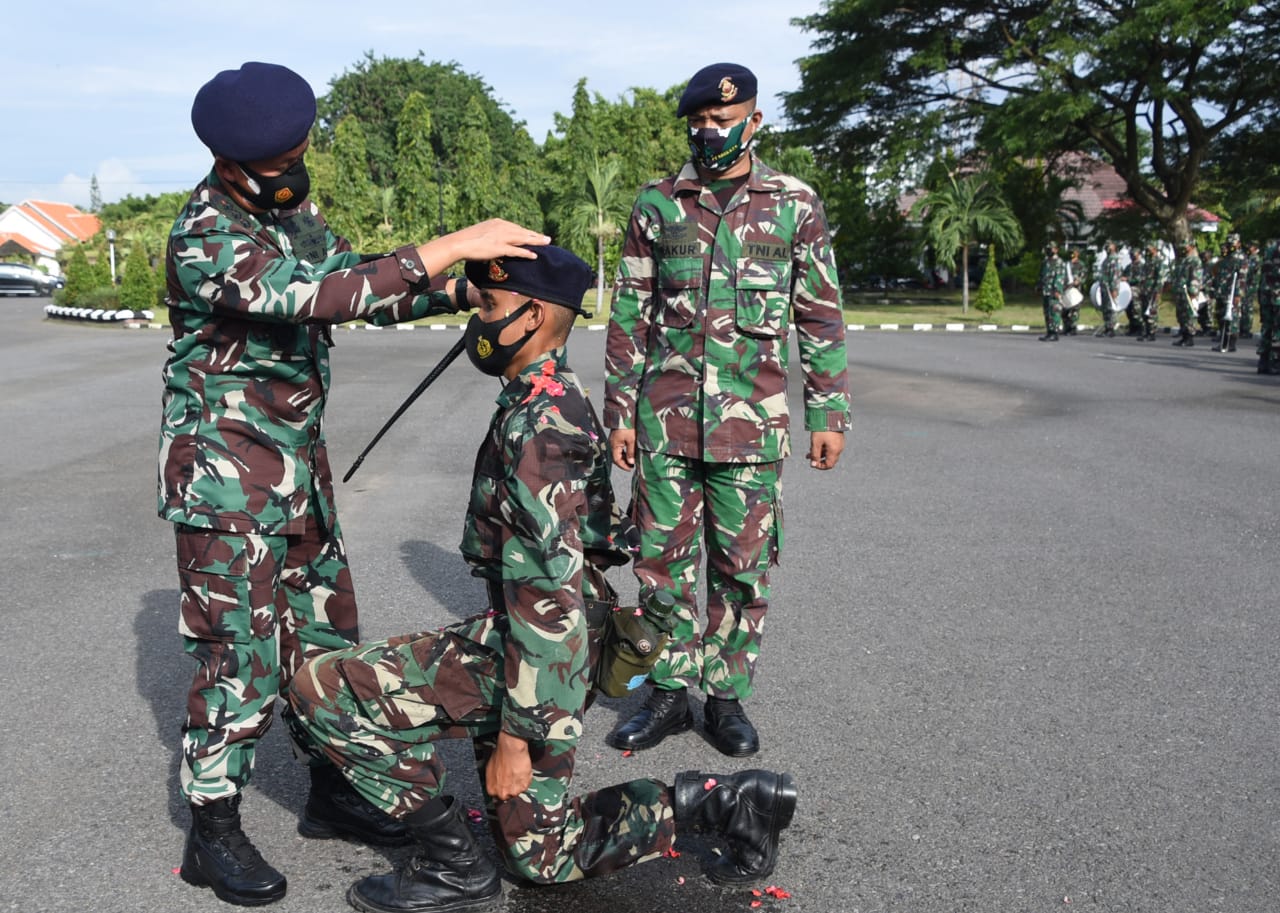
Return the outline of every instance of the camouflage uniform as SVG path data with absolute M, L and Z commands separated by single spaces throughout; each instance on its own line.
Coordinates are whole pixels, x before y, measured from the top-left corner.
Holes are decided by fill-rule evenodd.
M 1240 339 L 1248 339 L 1252 338 L 1255 311 L 1259 297 L 1261 281 L 1261 268 L 1263 260 L 1257 242 L 1250 242 L 1247 246 L 1248 281 L 1241 304 L 1238 322 L 1239 333 Z
M 1158 325 L 1160 300 L 1163 289 L 1168 280 L 1169 270 L 1168 264 L 1158 252 L 1149 250 L 1150 256 L 1143 261 L 1143 267 L 1139 277 L 1135 277 L 1136 289 L 1135 297 L 1138 303 L 1139 313 L 1143 326 L 1143 338 L 1149 340 L 1154 339 L 1154 334 Z
M 1042 305 L 1046 330 L 1046 337 L 1055 337 L 1063 327 L 1061 314 L 1063 309 L 1062 296 L 1067 286 L 1067 272 L 1066 263 L 1059 257 L 1056 247 L 1044 259 L 1037 284 L 1042 296 Z
M 1204 276 L 1202 262 L 1196 250 L 1192 247 L 1184 256 L 1175 262 L 1171 282 L 1175 301 L 1176 315 L 1179 326 L 1179 338 L 1173 345 L 1186 345 L 1193 344 L 1193 334 L 1192 324 L 1197 318 L 1196 298 L 1201 293 Z
M 1238 330 L 1241 308 L 1249 280 L 1249 260 L 1236 244 L 1232 244 L 1220 260 L 1215 285 L 1215 304 L 1214 315 L 1219 334 L 1224 338 L 1217 348 L 1234 352 Z
M 1264 374 L 1275 374 L 1280 368 L 1277 363 L 1280 358 L 1280 241 L 1271 241 L 1260 265 L 1258 293 L 1260 329 L 1258 347 L 1259 360 L 1258 371 Z
M 1122 273 L 1118 255 L 1114 245 L 1109 245 L 1107 255 L 1101 266 L 1099 280 L 1102 286 L 1101 305 L 1104 322 L 1102 331 L 1109 335 L 1114 335 L 1118 305 L 1118 298 Z
M 238 793 L 251 777 L 256 742 L 270 727 L 276 698 L 304 659 L 357 640 L 357 609 L 334 501 L 321 420 L 329 383 L 328 324 L 360 318 L 386 324 L 452 308 L 445 295 L 416 295 L 427 282 L 424 266 L 413 247 L 365 261 L 330 231 L 313 202 L 288 211 L 251 215 L 235 204 L 212 174 L 194 190 L 170 233 L 166 263 L 169 311 L 174 335 L 165 367 L 157 509 L 176 529 L 182 635 L 186 651 L 200 663 L 188 696 L 183 736 L 182 792 L 198 806 Z
M 609 481 L 610 463 L 603 434 L 561 349 L 536 359 L 502 390 L 487 436 L 479 451 L 461 549 L 474 574 L 489 582 L 492 611 L 442 629 L 349 648 L 310 661 L 293 681 L 291 699 L 303 726 L 367 799 L 395 817 L 407 817 L 443 791 L 446 772 L 435 753 L 436 739 L 471 737 L 483 786 L 485 765 L 501 731 L 529 741 L 534 780 L 524 795 L 505 801 L 488 800 L 489 821 L 511 872 L 536 882 L 565 882 L 603 873 L 663 855 L 675 837 L 668 787 L 656 780 L 640 779 L 571 799 L 568 790 L 589 693 L 599 623 L 613 600 L 602 569 L 626 562 L 630 524 L 616 507 Z
M 676 600 L 679 619 L 671 647 L 650 676 L 663 689 L 697 686 L 716 698 L 748 698 L 769 597 L 769 567 L 776 563 L 782 546 L 780 475 L 790 447 L 787 401 L 788 337 L 794 320 L 804 381 L 806 430 L 843 432 L 848 426 L 847 357 L 836 272 L 822 203 L 808 186 L 753 159 L 750 172 L 740 181 L 701 181 L 692 160 L 676 175 L 644 186 L 635 203 L 615 284 L 607 346 L 605 427 L 635 430 L 637 452 L 631 512 L 641 531 L 641 548 L 634 569 L 642 585 L 668 591 Z M 696 579 L 703 536 L 707 544 L 706 627 L 700 635 L 696 615 Z
M 1079 250 L 1072 250 L 1064 265 L 1066 280 L 1066 288 L 1075 288 L 1080 291 L 1088 287 L 1088 267 L 1086 263 L 1079 259 Z M 1065 297 L 1065 289 L 1061 312 L 1062 328 L 1064 335 L 1076 335 L 1078 331 L 1080 304 L 1071 305 Z

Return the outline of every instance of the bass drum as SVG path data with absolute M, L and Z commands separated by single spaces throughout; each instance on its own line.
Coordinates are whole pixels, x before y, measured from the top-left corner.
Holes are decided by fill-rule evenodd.
M 1074 309 L 1079 307 L 1083 300 L 1083 294 L 1078 287 L 1074 287 L 1067 288 L 1063 295 L 1063 304 L 1066 309 Z
M 1132 299 L 1132 291 L 1128 281 L 1120 280 L 1114 302 L 1108 302 L 1100 282 L 1095 282 L 1090 288 L 1090 299 L 1093 307 L 1099 310 L 1105 310 L 1117 311 L 1124 310 L 1130 303 Z

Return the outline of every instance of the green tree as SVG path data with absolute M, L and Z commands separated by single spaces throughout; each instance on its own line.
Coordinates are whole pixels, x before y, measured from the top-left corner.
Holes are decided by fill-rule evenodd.
M 787 112 L 830 157 L 896 169 L 940 147 L 966 146 L 981 132 L 986 141 L 1028 158 L 1054 151 L 1099 151 L 1123 178 L 1133 201 L 1157 220 L 1167 237 L 1178 242 L 1190 237 L 1187 216 L 1205 159 L 1225 136 L 1253 120 L 1272 118 L 1280 105 L 1280 2 L 1243 0 L 1117 0 L 909 0 L 888 4 L 875 0 L 829 0 L 818 13 L 794 21 L 814 35 L 814 54 L 800 61 L 801 87 L 786 96 Z
M 459 225 L 468 225 L 499 215 L 499 203 L 487 121 L 480 96 L 473 96 L 467 110 L 467 116 L 458 135 L 458 141 L 466 152 L 461 158 L 455 172 L 454 182 L 457 190 L 457 217 Z
M 594 248 L 597 286 L 596 313 L 603 311 L 606 270 L 606 249 L 610 243 L 620 237 L 633 201 L 631 193 L 619 183 L 620 163 L 616 156 L 610 156 L 602 162 L 598 155 L 593 155 L 591 163 L 580 181 L 576 198 L 571 198 L 561 219 L 562 245 L 579 252 Z
M 1004 301 L 995 254 L 995 245 L 989 245 L 988 254 L 981 281 L 974 302 L 975 309 L 985 314 L 990 314 L 1004 307 Z
M 365 246 L 377 236 L 377 226 L 380 222 L 380 198 L 370 177 L 364 131 L 359 121 L 352 115 L 338 124 L 333 147 L 334 169 L 334 184 L 331 190 L 332 200 L 326 216 L 338 234 L 345 236 L 358 248 Z
M 66 284 L 57 295 L 59 302 L 68 307 L 83 307 L 99 286 L 88 260 L 85 245 L 79 244 L 72 249 L 66 265 Z
M 96 213 L 102 212 L 103 204 L 99 183 L 95 173 L 91 178 L 89 190 L 89 212 Z
M 923 217 L 924 238 L 939 262 L 954 263 L 957 253 L 960 258 L 963 312 L 967 314 L 969 303 L 969 277 L 968 263 L 970 246 L 981 241 L 993 241 L 1010 250 L 1021 247 L 1022 231 L 1009 207 L 986 177 L 974 173 L 958 178 L 949 170 L 945 180 L 919 200 L 912 208 L 912 216 Z
M 123 273 L 119 296 L 119 304 L 122 309 L 141 311 L 152 308 L 157 304 L 159 288 L 156 273 L 151 267 L 146 251 L 140 243 L 133 243 L 123 265 Z
M 439 211 L 443 189 L 437 184 L 436 155 L 431 143 L 431 113 L 423 94 L 415 89 L 409 93 L 401 110 L 397 125 L 394 193 L 399 232 L 405 243 L 424 241 L 443 218 Z

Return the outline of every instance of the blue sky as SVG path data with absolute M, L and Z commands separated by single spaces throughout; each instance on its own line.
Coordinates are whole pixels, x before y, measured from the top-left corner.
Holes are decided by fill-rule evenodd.
M 188 111 L 195 92 L 212 74 L 252 59 L 282 63 L 300 72 L 322 96 L 331 82 L 366 55 L 413 58 L 422 50 L 427 60 L 457 61 L 465 72 L 479 75 L 540 144 L 552 126 L 554 112 L 568 113 L 576 80 L 585 76 L 589 90 L 615 100 L 637 85 L 665 90 L 707 63 L 728 59 L 745 64 L 757 74 L 765 119 L 781 122 L 781 107 L 774 94 L 798 86 L 796 59 L 809 53 L 810 36 L 790 24 L 791 18 L 816 13 L 822 0 L 741 0 L 731 3 L 699 4 L 669 0 L 619 4 L 573 0 L 387 4 L 243 0 L 195 3 L 130 0 L 116 4 L 64 0 L 61 4 L 9 3 L 4 15 L 5 47 L 0 63 L 0 202 L 41 199 L 87 206 L 90 178 L 96 174 L 104 201 L 189 188 L 206 173 L 210 158 L 191 130 Z

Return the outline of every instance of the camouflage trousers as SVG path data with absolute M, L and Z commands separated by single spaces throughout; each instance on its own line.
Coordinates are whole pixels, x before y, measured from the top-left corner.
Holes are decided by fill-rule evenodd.
M 1063 330 L 1062 307 L 1057 296 L 1042 296 L 1042 307 L 1046 333 L 1055 333 Z
M 392 816 L 405 817 L 445 790 L 446 771 L 436 754 L 435 741 L 445 738 L 471 738 L 482 787 L 485 767 L 496 746 L 504 699 L 505 616 L 488 614 L 437 631 L 408 635 L 340 650 L 308 662 L 293 681 L 290 698 L 301 725 L 365 798 Z M 537 883 L 560 883 L 598 875 L 662 856 L 674 841 L 674 815 L 667 786 L 658 780 L 640 779 L 570 799 L 569 792 L 581 720 L 578 725 L 562 727 L 565 737 L 529 743 L 534 779 L 521 796 L 500 802 L 486 795 L 487 819 L 510 872 Z
M 1180 291 L 1175 297 L 1175 316 L 1182 334 L 1190 336 L 1193 332 L 1193 322 L 1197 320 L 1197 311 L 1185 293 Z
M 751 696 L 770 590 L 769 569 L 778 562 L 783 540 L 781 493 L 781 461 L 762 463 L 717 463 L 639 450 L 633 481 L 631 518 L 640 531 L 640 549 L 632 567 L 642 586 L 669 592 L 675 598 L 677 620 L 669 646 L 650 674 L 650 681 L 662 688 L 698 687 L 711 696 L 744 700 Z M 697 615 L 697 579 L 704 541 L 706 552 L 706 620 L 700 630 Z
M 1147 335 L 1153 335 L 1158 327 L 1160 298 L 1158 294 L 1151 293 L 1140 295 L 1139 311 L 1142 327 Z
M 1266 363 L 1273 365 L 1280 354 L 1280 298 L 1268 293 L 1259 296 L 1259 336 L 1256 350 Z
M 303 534 L 286 536 L 241 535 L 175 524 L 180 595 L 180 628 L 186 652 L 199 662 L 187 699 L 187 713 L 182 732 L 181 790 L 190 803 L 203 804 L 235 794 L 245 787 L 252 774 L 256 744 L 271 727 L 277 695 L 283 695 L 293 674 L 309 658 L 349 644 L 357 639 L 357 612 L 349 569 L 338 527 L 326 532 L 311 523 Z M 317 754 L 296 743 L 301 735 L 286 704 L 283 714 L 300 753 Z
M 1237 308 L 1232 308 L 1228 319 L 1228 304 L 1225 299 L 1215 299 L 1213 309 L 1213 321 L 1219 332 L 1238 333 L 1240 312 Z

